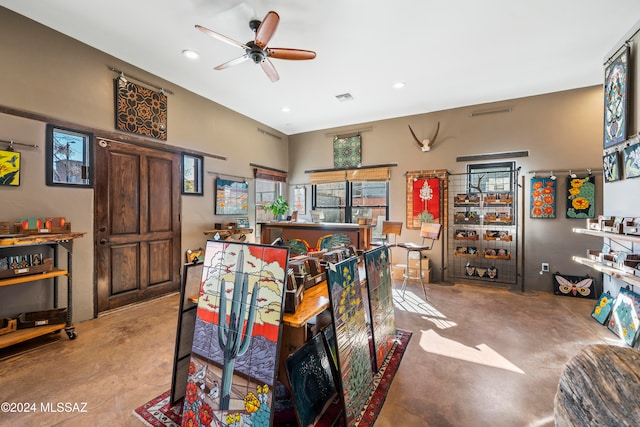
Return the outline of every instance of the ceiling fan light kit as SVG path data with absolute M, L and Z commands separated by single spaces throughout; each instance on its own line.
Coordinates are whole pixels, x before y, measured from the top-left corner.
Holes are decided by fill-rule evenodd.
M 272 82 L 279 80 L 279 76 L 275 68 L 269 58 L 295 60 L 306 60 L 313 59 L 317 56 L 314 51 L 286 48 L 268 48 L 267 45 L 275 33 L 279 23 L 280 17 L 276 12 L 270 10 L 262 21 L 253 19 L 249 23 L 249 27 L 255 34 L 254 40 L 245 43 L 241 43 L 221 34 L 199 25 L 194 26 L 199 30 L 208 35 L 226 43 L 240 48 L 244 50 L 246 54 L 214 67 L 215 70 L 221 70 L 240 63 L 244 62 L 249 59 L 255 63 L 260 65 L 263 71 Z

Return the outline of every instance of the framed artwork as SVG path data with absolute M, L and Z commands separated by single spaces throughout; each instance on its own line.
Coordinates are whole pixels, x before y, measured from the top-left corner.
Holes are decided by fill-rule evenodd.
M 603 173 L 605 182 L 611 182 L 616 181 L 621 179 L 619 156 L 618 151 L 613 151 L 608 153 L 603 156 Z
M 414 229 L 419 229 L 422 222 L 440 222 L 440 203 L 441 205 L 440 188 L 441 184 L 439 178 L 433 177 L 431 178 L 417 179 L 412 182 L 412 199 L 411 214 L 412 220 L 409 228 Z
M 640 144 L 636 144 L 624 148 L 623 153 L 623 161 L 625 177 L 628 178 L 634 178 L 640 176 Z
M 183 153 L 182 156 L 182 195 L 192 195 L 203 196 L 203 163 L 204 159 L 203 156 Z
M 543 178 L 531 177 L 531 184 L 530 211 L 530 218 L 545 219 L 556 218 L 556 180 L 549 178 Z
M 197 304 L 190 301 L 189 296 L 198 295 L 200 288 L 200 281 L 202 277 L 203 263 L 194 261 L 193 263 L 188 263 L 184 264 L 183 269 L 182 280 L 180 292 L 180 308 L 178 318 L 173 369 L 170 403 L 174 404 L 184 397 L 187 382 L 195 322 Z
M 376 371 L 380 369 L 384 361 L 391 350 L 396 339 L 396 334 L 392 288 L 392 282 L 390 273 L 389 250 L 386 246 L 381 246 L 364 253 L 368 298 L 374 349 L 374 359 Z
M 344 402 L 346 423 L 348 427 L 356 425 L 357 420 L 373 387 L 373 375 L 369 342 L 369 328 L 367 324 L 362 292 L 362 287 L 359 276 L 356 257 L 351 257 L 330 266 L 327 280 L 333 325 L 336 344 L 339 376 L 341 380 L 342 391 L 341 396 Z
M 217 178 L 215 181 L 215 215 L 244 215 L 248 214 L 248 183 Z
M 594 280 L 591 276 L 576 276 L 556 273 L 553 274 L 554 280 L 553 284 L 554 294 L 573 297 L 596 299 L 596 294 Z
M 589 176 L 582 178 L 575 178 L 567 177 L 567 205 L 566 218 L 577 218 L 581 219 L 588 218 L 595 218 L 595 198 L 596 182 L 594 176 Z
M 80 132 L 75 130 L 52 125 L 46 125 L 46 185 L 51 186 L 93 187 L 93 137 L 92 133 Z
M 296 187 L 294 190 L 294 204 L 293 209 L 298 212 L 299 215 L 306 215 L 306 187 Z
M 639 317 L 640 311 L 640 295 L 624 288 L 620 288 L 619 293 L 615 299 L 607 325 L 609 329 L 622 339 L 627 344 L 633 347 L 638 335 L 640 327 L 640 321 Z
M 607 292 L 602 294 L 596 303 L 592 312 L 591 316 L 601 324 L 604 325 L 608 319 L 610 313 L 612 309 L 614 303 L 614 299 L 611 295 Z
M 188 376 L 183 407 L 183 425 L 195 426 L 224 425 L 272 425 L 277 370 L 289 252 L 287 247 L 208 240 L 206 244 Z
M 604 94 L 604 149 L 610 147 L 627 139 L 628 115 L 629 70 L 629 54 L 630 50 L 629 46 L 624 46 L 619 52 L 611 61 L 605 69 Z
M 7 150 L 0 150 L 0 185 L 16 186 L 20 185 L 20 179 L 21 155 L 19 152 Z
M 361 135 L 342 138 L 334 138 L 333 144 L 334 162 L 334 168 L 354 168 L 361 164 L 361 157 L 362 153 L 361 148 Z
M 155 91 L 133 83 L 122 76 L 115 79 L 116 99 L 116 129 L 138 135 L 150 137 L 162 140 L 167 140 L 167 96 L 162 92 Z

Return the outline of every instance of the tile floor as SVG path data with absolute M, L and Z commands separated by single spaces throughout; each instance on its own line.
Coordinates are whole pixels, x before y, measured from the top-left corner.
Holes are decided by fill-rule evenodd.
M 583 345 L 599 342 L 620 343 L 616 336 L 589 316 L 596 301 L 557 296 L 542 292 L 524 295 L 501 288 L 473 285 L 429 285 L 429 302 L 424 302 L 421 288 L 409 284 L 404 301 L 396 295 L 396 327 L 413 331 L 413 336 L 375 427 L 402 426 L 455 427 L 537 427 L 553 425 L 553 399 L 563 364 Z M 63 334 L 50 336 L 46 345 L 14 355 L 5 350 L 0 352 L 0 401 L 35 403 L 37 411 L 32 413 L 0 413 L 0 426 L 142 426 L 131 410 L 170 388 L 174 341 L 178 309 L 178 295 L 171 295 L 150 302 L 125 309 L 76 325 L 78 339 L 71 341 Z M 87 412 L 41 412 L 40 403 L 71 402 Z

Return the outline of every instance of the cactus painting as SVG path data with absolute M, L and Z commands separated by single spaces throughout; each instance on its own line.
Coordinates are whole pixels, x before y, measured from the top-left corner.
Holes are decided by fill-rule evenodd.
M 275 387 L 284 293 L 289 248 L 262 245 L 216 241 L 209 241 L 206 246 L 191 358 L 193 368 L 188 380 L 183 412 L 183 425 L 196 426 L 221 425 L 237 425 L 238 420 L 251 420 L 255 427 L 271 426 L 272 391 Z M 258 389 L 259 399 L 254 399 L 247 406 L 247 396 L 254 396 Z

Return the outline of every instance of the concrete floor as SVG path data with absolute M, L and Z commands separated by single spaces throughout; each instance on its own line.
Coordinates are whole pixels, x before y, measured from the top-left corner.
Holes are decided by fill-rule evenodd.
M 409 285 L 404 301 L 396 296 L 396 323 L 398 328 L 413 331 L 413 336 L 375 427 L 403 426 L 536 427 L 553 425 L 553 399 L 563 364 L 582 346 L 593 343 L 620 343 L 616 336 L 589 316 L 596 301 L 557 296 L 541 292 L 523 295 L 500 288 L 473 285 L 429 286 L 429 302 L 423 301 L 422 290 L 414 285 Z M 78 339 L 71 341 L 63 334 L 49 336 L 47 344 L 15 355 L 6 350 L 0 351 L 0 401 L 35 405 L 36 413 L 0 413 L 0 426 L 143 426 L 131 411 L 170 388 L 175 332 L 178 309 L 178 295 L 171 295 L 76 325 Z M 87 412 L 42 412 L 40 404 L 68 402 Z

